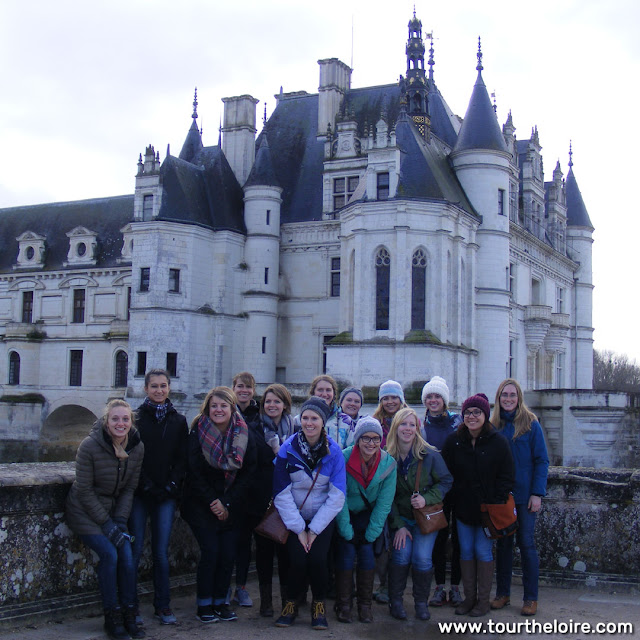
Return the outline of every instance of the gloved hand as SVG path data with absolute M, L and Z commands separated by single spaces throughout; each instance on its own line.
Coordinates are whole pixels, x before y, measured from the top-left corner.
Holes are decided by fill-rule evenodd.
M 100 527 L 103 533 L 116 548 L 121 548 L 129 537 L 128 535 L 123 532 L 113 520 L 110 518 Z

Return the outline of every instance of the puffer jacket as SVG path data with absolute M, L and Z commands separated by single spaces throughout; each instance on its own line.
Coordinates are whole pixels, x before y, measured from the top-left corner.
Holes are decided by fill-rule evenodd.
M 121 459 L 116 457 L 111 438 L 98 421 L 93 427 L 88 437 L 83 440 L 78 449 L 76 457 L 76 476 L 68 495 L 66 505 L 66 516 L 68 525 L 77 535 L 101 535 L 101 527 L 109 518 L 127 521 L 130 514 L 134 492 L 137 486 L 144 456 L 144 446 L 137 431 L 132 427 L 130 431 L 126 448 L 129 458 Z
M 363 494 L 369 503 L 373 507 L 365 533 L 365 537 L 368 542 L 374 542 L 381 534 L 386 520 L 390 512 L 396 490 L 396 460 L 385 451 L 381 451 L 381 458 L 373 478 L 366 489 L 348 472 L 346 476 L 347 488 L 347 495 L 345 503 L 336 520 L 339 534 L 347 540 L 352 540 L 354 533 L 350 518 L 350 512 L 358 513 L 369 509 L 363 498 Z M 345 463 L 349 460 L 354 448 L 352 445 L 343 451 Z
M 305 530 L 307 522 L 310 530 L 317 534 L 322 532 L 342 509 L 346 495 L 346 481 L 345 462 L 341 449 L 331 438 L 327 438 L 329 445 L 329 453 L 321 459 L 316 468 L 312 470 L 305 461 L 298 444 L 298 437 L 296 433 L 286 440 L 281 447 L 276 458 L 274 476 L 274 503 L 286 527 L 296 535 Z M 307 499 L 305 498 L 317 473 L 318 477 Z M 300 507 L 304 501 L 304 507 L 300 512 Z
M 441 451 L 448 436 L 457 429 L 462 422 L 462 416 L 449 411 L 439 416 L 430 416 L 428 412 L 426 413 L 421 433 L 426 442 Z
M 490 424 L 488 430 L 480 434 L 473 446 L 467 427 L 462 426 L 447 438 L 442 453 L 444 459 L 454 478 L 453 492 L 457 519 L 470 526 L 481 526 L 482 522 L 480 507 L 481 503 L 505 503 L 514 485 L 514 464 L 509 445 L 504 437 Z
M 451 488 L 453 483 L 453 479 L 440 453 L 431 449 L 426 449 L 422 461 L 414 458 L 409 464 L 407 475 L 405 477 L 399 470 L 397 476 L 396 492 L 391 512 L 391 528 L 396 530 L 402 528 L 408 523 L 413 524 L 415 520 L 411 503 L 411 497 L 414 491 L 418 465 L 422 462 L 422 467 L 418 491 L 424 498 L 426 505 L 436 504 L 443 501 L 444 497 Z
M 531 429 L 514 439 L 514 425 L 513 420 L 515 412 L 508 413 L 501 411 L 501 418 L 504 422 L 504 427 L 499 431 L 509 442 L 515 465 L 515 481 L 513 491 L 515 503 L 519 505 L 527 505 L 531 495 L 545 497 L 549 462 L 545 441 L 540 423 L 536 421 L 531 422 Z

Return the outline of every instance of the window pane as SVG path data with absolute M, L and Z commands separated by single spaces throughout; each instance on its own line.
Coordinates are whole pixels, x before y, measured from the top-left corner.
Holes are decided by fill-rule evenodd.
M 386 249 L 381 249 L 376 256 L 376 330 L 385 330 L 389 329 L 390 282 L 390 255 Z
M 389 198 L 389 173 L 377 173 L 377 200 L 385 200 Z
M 71 350 L 70 355 L 70 371 L 69 386 L 82 386 L 82 374 L 83 354 L 83 350 Z
M 345 191 L 345 178 L 338 178 L 334 179 L 334 193 L 338 194 L 339 193 L 344 193 Z
M 140 268 L 140 284 L 139 291 L 144 292 L 149 291 L 150 277 L 150 268 Z
M 180 291 L 180 269 L 169 269 L 169 291 L 177 293 Z
M 136 376 L 144 376 L 146 372 L 147 352 L 137 352 L 137 357 Z
M 168 373 L 173 377 L 177 377 L 177 353 L 173 353 L 169 352 L 166 358 L 166 368 Z
M 114 387 L 127 387 L 128 369 L 128 357 L 125 351 L 117 351 L 115 363 L 115 372 Z
M 356 189 L 358 185 L 359 181 L 359 179 L 356 175 L 356 177 L 349 177 L 348 180 L 348 191 L 349 193 L 353 193 Z
M 425 306 L 426 268 L 422 266 L 412 266 L 412 298 L 411 321 L 411 330 L 425 330 Z
M 33 319 L 33 291 L 23 291 L 22 310 L 22 323 L 32 323 Z
M 20 357 L 18 353 L 14 351 L 15 352 L 11 352 L 9 359 L 9 372 L 8 385 L 20 385 Z
M 73 314 L 73 323 L 83 323 L 85 320 L 85 289 L 74 289 Z

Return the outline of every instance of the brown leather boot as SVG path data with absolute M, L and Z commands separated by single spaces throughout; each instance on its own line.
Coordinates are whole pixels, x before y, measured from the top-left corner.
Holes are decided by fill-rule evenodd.
M 369 570 L 358 570 L 356 574 L 356 588 L 358 615 L 359 621 L 363 623 L 369 623 L 373 622 L 373 617 L 371 608 L 373 596 L 373 587 L 375 576 L 375 569 Z
M 334 608 L 338 621 L 344 623 L 352 623 L 352 599 L 353 577 L 353 570 L 336 570 L 335 575 L 336 599 Z
M 533 601 L 529 600 L 523 602 L 523 606 L 521 610 L 521 616 L 532 616 L 536 614 L 537 610 L 537 601 Z
M 473 617 L 478 617 L 486 615 L 490 609 L 490 594 L 493 581 L 494 565 L 494 561 L 487 562 L 477 561 L 477 600 L 476 604 L 470 612 L 469 615 Z
M 455 610 L 455 615 L 466 615 L 472 610 L 476 603 L 477 591 L 477 574 L 476 559 L 471 560 L 460 560 L 461 575 L 465 599 Z
M 495 599 L 491 601 L 490 606 L 492 610 L 498 610 L 510 605 L 510 596 L 507 595 L 499 596 L 496 595 Z

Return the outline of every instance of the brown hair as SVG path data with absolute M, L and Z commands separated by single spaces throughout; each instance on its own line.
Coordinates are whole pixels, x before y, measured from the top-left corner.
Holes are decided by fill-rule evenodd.
M 333 396 L 332 403 L 336 403 L 338 398 L 338 389 L 336 381 L 329 375 L 325 374 L 322 374 L 315 377 L 312 381 L 310 385 L 309 392 L 309 396 L 315 395 L 315 389 L 318 383 L 322 381 L 328 382 L 332 386 L 333 392 Z
M 495 402 L 491 416 L 491 423 L 500 429 L 504 428 L 505 424 L 500 415 L 500 397 L 505 387 L 511 384 L 515 387 L 517 395 L 517 405 L 513 421 L 514 423 L 514 440 L 522 435 L 531 429 L 531 422 L 537 421 L 537 417 L 526 405 L 521 387 L 515 379 L 507 378 L 500 383 L 496 393 Z
M 231 388 L 224 386 L 220 386 L 212 389 L 208 392 L 201 406 L 199 414 L 194 419 L 191 424 L 191 430 L 195 427 L 202 416 L 208 416 L 210 401 L 214 396 L 226 402 L 231 405 L 231 415 L 233 416 L 237 411 L 237 397 Z
M 232 388 L 236 386 L 237 382 L 239 381 L 251 387 L 255 391 L 256 384 L 254 376 L 249 372 L 244 371 L 239 373 L 238 373 L 233 377 L 232 384 Z
M 131 406 L 125 401 L 121 399 L 117 398 L 109 401 L 105 406 L 100 420 L 99 418 L 102 429 L 107 430 L 107 419 L 109 414 L 111 410 L 117 407 L 123 407 L 129 410 L 130 414 L 131 422 L 131 426 L 134 427 L 135 425 L 134 421 L 135 419 L 135 415 Z
M 170 387 L 171 382 L 169 374 L 166 370 L 162 369 L 152 369 L 145 374 L 144 383 L 144 387 L 147 388 L 150 382 L 151 376 L 165 376 Z
M 275 383 L 268 386 L 265 390 L 260 403 L 260 409 L 261 413 L 264 413 L 264 407 L 266 394 L 271 393 L 280 399 L 284 403 L 283 415 L 290 414 L 292 402 L 291 395 L 284 385 Z

